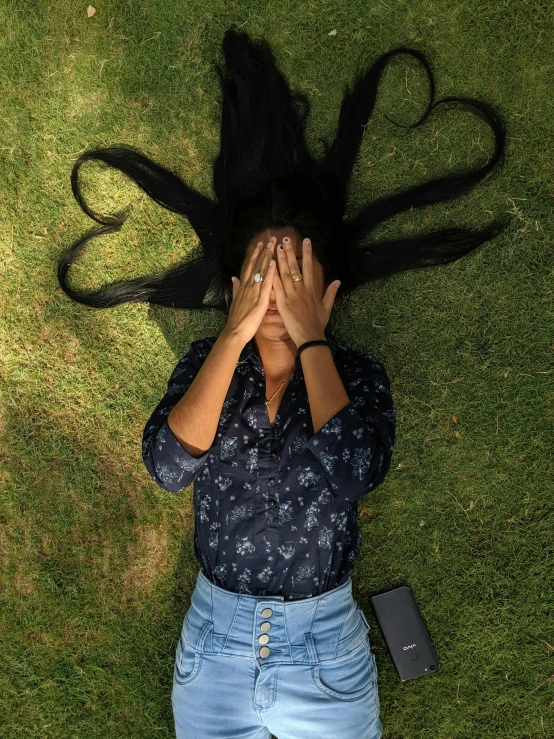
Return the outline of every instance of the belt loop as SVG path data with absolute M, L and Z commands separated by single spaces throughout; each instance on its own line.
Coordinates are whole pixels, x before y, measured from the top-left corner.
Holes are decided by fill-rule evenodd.
M 371 627 L 370 626 L 363 611 L 361 607 L 357 605 L 357 608 L 361 616 L 366 625 L 366 630 L 369 631 Z
M 213 628 L 213 622 L 208 619 L 205 622 L 201 632 L 199 636 L 197 646 L 197 650 L 201 652 L 208 651 L 213 652 L 213 644 L 208 641 L 209 650 L 204 650 L 204 643 L 210 634 L 210 632 Z
M 307 647 L 309 661 L 317 664 L 319 661 L 317 653 L 315 646 L 312 632 L 307 632 L 309 633 L 305 633 L 305 639 Z

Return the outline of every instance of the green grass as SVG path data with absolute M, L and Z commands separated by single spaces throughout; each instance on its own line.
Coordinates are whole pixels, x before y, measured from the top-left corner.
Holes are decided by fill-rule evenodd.
M 70 301 L 57 285 L 56 268 L 60 251 L 96 225 L 83 214 L 72 196 L 69 177 L 74 160 L 87 148 L 128 142 L 181 175 L 188 184 L 211 196 L 211 162 L 218 149 L 220 96 L 212 62 L 220 60 L 222 35 L 233 21 L 257 38 L 267 36 L 292 87 L 307 92 L 313 105 L 307 133 L 314 153 L 323 152 L 317 137 L 333 134 L 344 86 L 352 81 L 358 59 L 367 64 L 397 44 L 424 50 L 436 73 L 437 99 L 448 95 L 475 96 L 498 106 L 509 124 L 506 166 L 466 197 L 434 208 L 406 213 L 381 226 L 376 238 L 454 225 L 479 228 L 503 211 L 514 215 L 514 227 L 496 241 L 453 265 L 403 274 L 361 287 L 347 304 L 335 307 L 329 326 L 347 343 L 380 358 L 390 376 L 397 413 L 397 438 L 390 474 L 378 490 L 360 501 L 360 520 L 364 541 L 353 575 L 354 594 L 371 622 L 370 640 L 377 659 L 384 739 L 554 738 L 553 454 L 552 209 L 554 26 L 548 2 L 464 3 L 354 1 L 310 3 L 201 2 L 93 2 L 97 14 L 87 18 L 87 3 L 5 0 L 0 6 L 1 117 L 0 134 L 1 469 L 0 736 L 74 739 L 174 737 L 170 695 L 175 648 L 199 568 L 193 553 L 192 487 L 175 497 L 154 486 L 140 460 L 141 434 L 175 364 L 192 341 L 221 331 L 224 315 L 129 304 L 101 312 Z M 440 107 L 425 125 L 410 133 L 386 120 L 415 123 L 428 103 L 428 87 L 423 69 L 406 57 L 396 57 L 385 72 L 352 179 L 350 206 L 353 212 L 368 199 L 427 180 L 459 165 L 480 165 L 492 154 L 492 134 L 483 122 L 466 112 Z M 121 231 L 93 242 L 70 273 L 70 283 L 84 289 L 157 271 L 198 248 L 191 225 L 156 205 L 124 176 L 91 162 L 80 169 L 89 205 L 98 213 L 114 213 L 131 202 L 132 214 Z M 370 609 L 369 596 L 402 583 L 410 585 L 438 652 L 442 670 L 430 677 L 401 684 Z

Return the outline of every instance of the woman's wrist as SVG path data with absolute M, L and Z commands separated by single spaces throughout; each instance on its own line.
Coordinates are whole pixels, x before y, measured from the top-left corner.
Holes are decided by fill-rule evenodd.
M 240 351 L 247 344 L 248 340 L 243 333 L 235 329 L 224 327 L 219 337 L 223 342 L 230 345 L 234 345 L 240 347 Z

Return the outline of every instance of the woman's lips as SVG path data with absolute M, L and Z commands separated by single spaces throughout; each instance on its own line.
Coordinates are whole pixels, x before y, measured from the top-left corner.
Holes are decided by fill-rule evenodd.
M 266 312 L 267 315 L 278 315 L 279 313 L 280 312 L 276 309 L 272 309 L 268 308 Z

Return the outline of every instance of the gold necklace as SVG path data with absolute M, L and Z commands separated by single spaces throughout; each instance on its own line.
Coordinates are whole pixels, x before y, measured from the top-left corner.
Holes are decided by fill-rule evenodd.
M 267 413 L 269 404 L 281 389 L 286 382 L 290 381 L 290 380 L 294 374 L 294 370 L 293 372 L 289 378 L 283 382 L 276 392 L 275 392 L 269 400 L 265 400 L 266 408 Z

